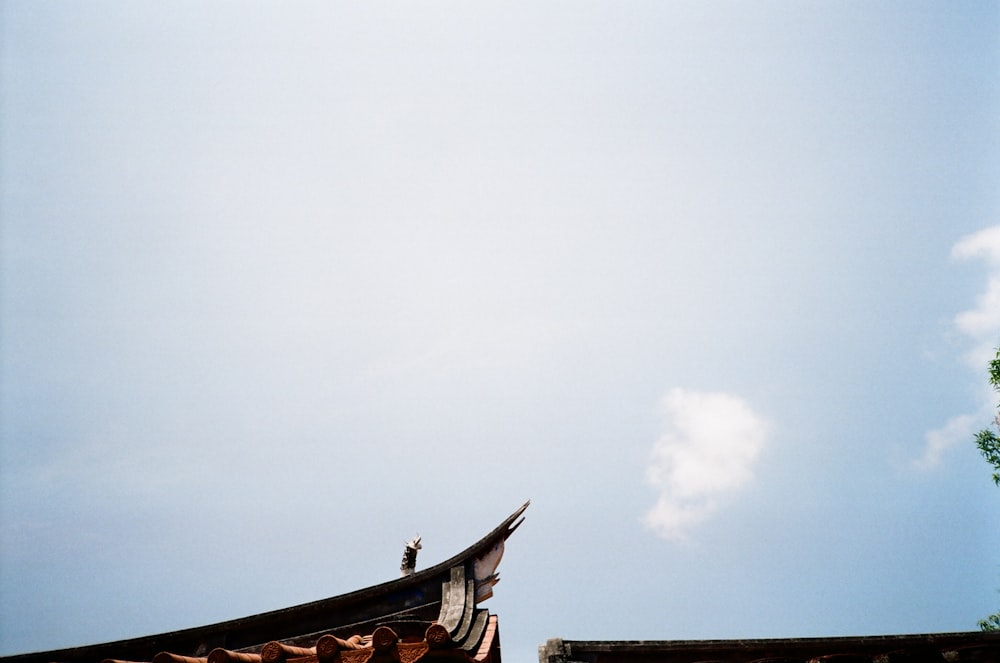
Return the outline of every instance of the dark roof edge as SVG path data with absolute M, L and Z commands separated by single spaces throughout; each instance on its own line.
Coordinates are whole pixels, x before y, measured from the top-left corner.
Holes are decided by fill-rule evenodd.
M 1000 642 L 1000 632 L 969 631 L 967 632 L 945 632 L 856 636 L 821 636 L 782 638 L 764 638 L 692 640 L 585 640 L 553 639 L 567 647 L 578 650 L 601 652 L 625 649 L 651 651 L 688 648 L 734 647 L 748 645 L 782 643 L 808 645 L 829 643 L 847 645 L 882 644 L 888 642 L 905 642 L 909 641 L 931 643 L 967 642 L 971 640 L 992 641 Z
M 646 640 L 624 641 L 605 640 L 597 641 L 550 639 L 539 647 L 539 663 L 646 663 L 660 661 L 665 657 L 679 661 L 691 661 L 707 659 L 746 660 L 773 657 L 789 657 L 805 660 L 832 654 L 856 654 L 870 656 L 882 655 L 894 651 L 946 651 L 980 647 L 1000 650 L 1000 632 L 971 631 L 963 632 L 888 635 L 753 639 L 707 640 Z
M 0 661 L 12 662 L 22 659 L 73 660 L 85 652 L 111 651 L 149 643 L 162 643 L 166 646 L 174 641 L 208 639 L 214 634 L 240 629 L 245 630 L 275 622 L 287 623 L 298 615 L 309 616 L 324 612 L 347 609 L 356 604 L 363 604 L 368 600 L 387 593 L 393 593 L 434 582 L 436 576 L 443 576 L 446 581 L 452 567 L 463 564 L 487 552 L 500 541 L 506 540 L 523 521 L 518 519 L 530 504 L 529 500 L 484 537 L 460 553 L 445 561 L 411 575 L 347 593 L 294 606 L 202 626 L 120 640 L 52 650 L 13 654 L 0 657 Z
M 411 575 L 340 595 L 252 616 L 197 628 L 206 629 L 239 625 L 247 620 L 269 621 L 274 616 L 324 609 L 336 604 L 347 604 L 363 600 L 372 596 L 420 585 L 435 576 L 449 573 L 451 568 L 476 557 L 493 547 L 498 540 L 506 540 L 523 521 L 514 522 L 530 506 L 530 499 L 487 535 L 460 553 L 445 561 Z

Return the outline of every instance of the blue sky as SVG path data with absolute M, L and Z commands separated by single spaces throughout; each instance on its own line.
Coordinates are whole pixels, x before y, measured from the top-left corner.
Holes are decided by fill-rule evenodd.
M 648 639 L 853 635 L 968 630 L 1000 606 L 1000 495 L 971 439 L 993 416 L 984 363 L 1000 340 L 1000 9 L 988 2 L 264 3 L 7 2 L 0 14 L 0 654 L 69 646 L 203 624 L 330 596 L 395 577 L 404 540 L 422 535 L 421 567 L 458 553 L 530 497 L 527 521 L 509 543 L 491 610 L 499 614 L 506 660 L 530 662 L 546 637 Z

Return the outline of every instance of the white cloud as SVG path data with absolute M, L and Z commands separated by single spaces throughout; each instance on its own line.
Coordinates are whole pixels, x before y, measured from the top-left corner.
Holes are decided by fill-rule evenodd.
M 927 471 L 938 467 L 946 452 L 961 442 L 970 440 L 976 427 L 989 421 L 994 406 L 992 389 L 988 387 L 985 378 L 985 371 L 989 361 L 994 357 L 996 347 L 1000 342 L 1000 225 L 984 229 L 961 238 L 952 248 L 951 256 L 958 260 L 981 259 L 987 261 L 989 272 L 985 290 L 976 297 L 975 307 L 960 313 L 954 318 L 954 326 L 971 344 L 971 348 L 965 355 L 966 362 L 982 384 L 984 397 L 977 413 L 952 417 L 944 426 L 926 433 L 923 452 L 913 463 L 914 467 Z
M 987 363 L 991 359 L 1000 340 L 1000 224 L 980 231 L 962 238 L 952 249 L 952 256 L 957 259 L 967 260 L 977 258 L 986 260 L 990 270 L 985 290 L 976 297 L 976 307 L 956 315 L 955 322 L 956 328 L 971 339 L 974 348 L 965 356 L 972 367 L 978 371 L 983 370 Z
M 984 229 L 960 239 L 952 249 L 952 256 L 961 259 L 973 257 L 986 257 L 993 265 L 1000 266 L 1000 225 Z
M 724 498 L 747 484 L 753 477 L 753 468 L 766 441 L 768 424 L 741 398 L 726 393 L 706 393 L 674 388 L 663 399 L 666 418 L 666 429 L 654 446 L 646 478 L 660 493 L 656 503 L 644 516 L 643 523 L 660 537 L 670 540 L 684 540 L 692 527 L 708 518 L 718 509 Z
M 944 454 L 953 447 L 961 443 L 968 442 L 972 437 L 976 422 L 983 420 L 977 416 L 965 414 L 951 418 L 943 427 L 925 433 L 925 447 L 922 455 L 913 461 L 913 466 L 920 470 L 932 470 L 939 465 Z

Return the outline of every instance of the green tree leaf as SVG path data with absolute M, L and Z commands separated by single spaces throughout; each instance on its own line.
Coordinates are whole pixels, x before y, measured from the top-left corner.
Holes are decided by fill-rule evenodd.
M 1000 487 L 1000 438 L 988 427 L 976 433 L 976 445 L 985 459 L 993 468 L 992 479 L 996 485 Z M 989 381 L 995 390 L 1000 394 L 1000 347 L 998 347 L 996 355 L 989 365 Z M 995 613 L 977 623 L 982 631 L 1000 631 L 1000 613 Z M 1000 431 L 1000 413 L 994 419 L 994 426 Z M 1000 411 L 1000 402 L 997 407 Z

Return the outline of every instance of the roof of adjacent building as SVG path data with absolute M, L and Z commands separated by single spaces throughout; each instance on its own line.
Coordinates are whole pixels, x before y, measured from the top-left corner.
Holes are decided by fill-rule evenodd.
M 116 663 L 121 661 L 159 663 L 413 663 L 445 658 L 455 663 L 500 663 L 497 618 L 477 605 L 492 596 L 492 589 L 499 578 L 496 572 L 506 540 L 523 521 L 521 515 L 530 503 L 526 503 L 483 538 L 456 556 L 425 570 L 355 592 L 279 610 L 205 626 L 101 644 L 3 657 L 3 663 Z
M 1000 663 L 1000 633 L 975 632 L 852 637 L 716 640 L 640 641 L 592 641 L 551 639 L 539 648 L 539 663 L 946 663 L 964 663 L 968 661 Z

